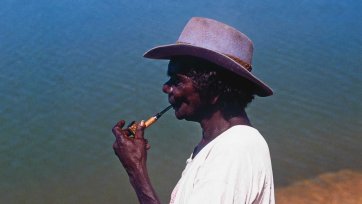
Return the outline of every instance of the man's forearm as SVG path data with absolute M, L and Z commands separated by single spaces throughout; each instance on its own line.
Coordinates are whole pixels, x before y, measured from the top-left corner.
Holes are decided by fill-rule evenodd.
M 133 187 L 136 192 L 138 199 L 141 204 L 160 204 L 160 201 L 151 183 L 149 178 L 147 169 L 143 168 L 140 170 L 134 173 L 129 173 L 129 175 L 130 181 Z

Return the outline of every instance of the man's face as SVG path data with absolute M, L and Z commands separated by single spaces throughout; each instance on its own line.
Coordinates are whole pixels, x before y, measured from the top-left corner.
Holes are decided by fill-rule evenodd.
M 167 73 L 170 78 L 163 86 L 163 92 L 168 94 L 168 98 L 169 102 L 173 107 L 175 111 L 175 114 L 178 119 L 184 119 L 192 121 L 198 121 L 201 119 L 203 107 L 205 106 L 204 102 L 199 93 L 195 87 L 193 80 L 189 77 L 185 75 L 185 71 L 189 68 L 187 64 L 181 61 L 183 60 L 171 60 L 169 64 Z

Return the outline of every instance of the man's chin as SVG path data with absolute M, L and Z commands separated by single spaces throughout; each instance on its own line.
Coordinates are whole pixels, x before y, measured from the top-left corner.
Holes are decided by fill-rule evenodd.
M 194 121 L 196 121 L 194 119 L 189 117 L 190 116 L 179 114 L 178 115 L 176 111 L 175 114 L 175 115 L 178 120 Z
M 175 115 L 178 120 L 187 120 L 187 115 L 184 115 L 186 114 L 179 109 L 181 108 L 175 108 Z
M 187 112 L 183 111 L 184 110 L 179 107 L 178 107 L 174 109 L 176 118 L 179 120 L 193 121 L 195 120 L 190 119 L 190 117 Z
M 180 120 L 184 119 L 184 116 L 181 114 L 176 110 L 175 109 L 175 114 L 176 118 Z

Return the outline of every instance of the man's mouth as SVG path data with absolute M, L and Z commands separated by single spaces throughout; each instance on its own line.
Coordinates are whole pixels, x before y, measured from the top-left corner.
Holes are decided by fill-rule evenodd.
M 179 103 L 173 100 L 169 100 L 169 102 L 174 110 L 177 110 L 181 105 L 181 103 Z
M 168 98 L 169 102 L 173 109 L 177 111 L 181 106 L 183 102 L 184 101 L 180 98 L 175 99 L 172 95 L 171 97 Z
M 177 110 L 180 106 L 180 104 L 174 103 L 175 104 L 171 104 L 174 110 Z

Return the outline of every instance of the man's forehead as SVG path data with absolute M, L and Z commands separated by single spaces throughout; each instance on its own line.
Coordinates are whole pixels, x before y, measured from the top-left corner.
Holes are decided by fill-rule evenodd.
M 180 56 L 170 59 L 170 61 L 168 67 L 168 72 L 169 76 L 171 74 L 183 73 L 182 74 L 186 73 L 192 68 L 200 67 L 203 63 L 204 62 L 200 59 L 194 57 L 186 56 Z
M 188 63 L 187 62 L 187 61 L 180 59 L 171 59 L 168 65 L 168 69 L 167 73 L 168 75 L 172 75 L 180 73 L 185 73 L 192 65 Z

